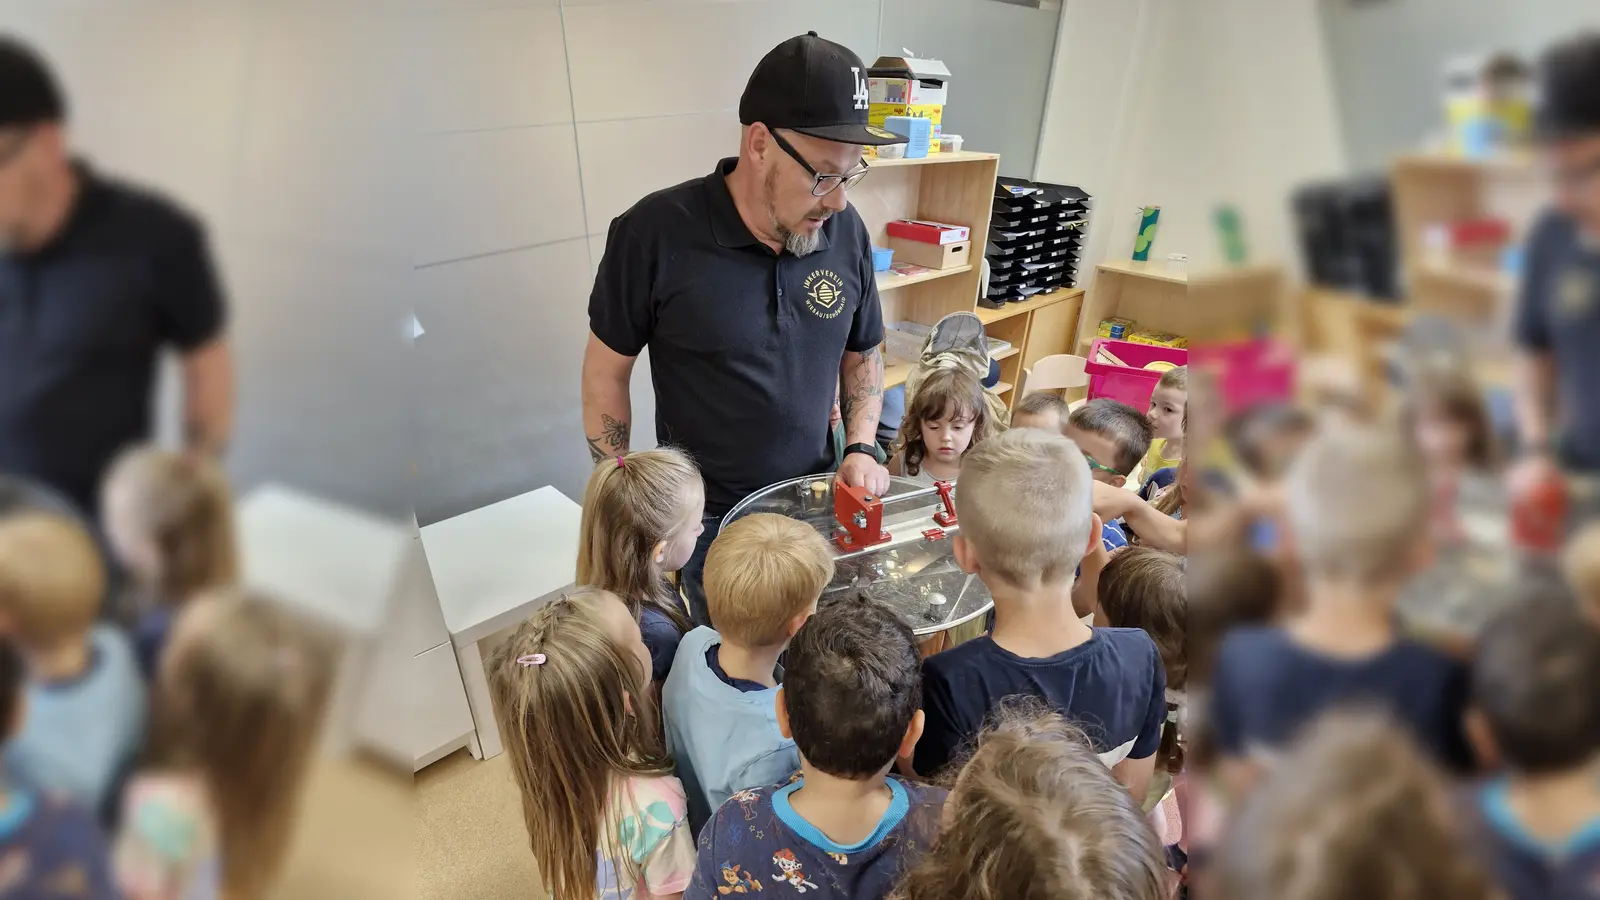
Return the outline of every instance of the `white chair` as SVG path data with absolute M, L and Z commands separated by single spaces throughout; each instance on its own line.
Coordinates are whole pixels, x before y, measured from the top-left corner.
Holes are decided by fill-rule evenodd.
M 1026 383 L 1027 389 L 1032 391 L 1065 389 L 1083 387 L 1090 382 L 1085 368 L 1087 362 L 1085 358 L 1068 354 L 1058 354 L 1045 357 L 1037 361 L 1029 372 Z

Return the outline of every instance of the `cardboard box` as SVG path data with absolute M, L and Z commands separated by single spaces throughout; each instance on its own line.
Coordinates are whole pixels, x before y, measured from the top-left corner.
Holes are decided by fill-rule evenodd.
M 902 260 L 935 269 L 946 269 L 968 264 L 971 242 L 967 241 L 945 244 L 935 244 L 898 237 L 889 236 L 888 245 L 895 250 L 897 260 Z
M 887 223 L 886 228 L 887 235 L 930 244 L 948 244 L 969 241 L 970 231 L 969 227 L 928 221 L 902 219 Z
M 929 119 L 933 130 L 930 152 L 938 152 L 939 139 L 942 135 L 942 112 L 947 100 L 948 83 L 952 75 L 942 61 L 906 56 L 880 56 L 868 69 L 869 124 L 881 128 L 889 116 L 908 116 Z
M 1131 343 L 1179 349 L 1187 348 L 1188 344 L 1187 337 L 1166 333 L 1140 329 L 1136 329 L 1127 334 L 1124 339 Z

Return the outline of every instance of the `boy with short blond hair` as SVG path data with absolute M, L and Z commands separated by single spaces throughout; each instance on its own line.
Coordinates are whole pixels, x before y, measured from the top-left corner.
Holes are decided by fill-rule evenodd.
M 1032 429 L 1012 430 L 967 453 L 956 501 L 959 526 L 952 549 L 962 570 L 978 575 L 993 596 L 995 623 L 990 634 L 928 658 L 923 666 L 923 705 L 927 727 L 911 761 L 915 771 L 931 777 L 947 767 L 983 728 L 1002 701 L 1017 694 L 1036 697 L 1087 729 L 1096 751 L 1138 799 L 1145 796 L 1166 717 L 1165 676 L 1159 652 L 1149 636 L 1137 628 L 1089 628 L 1072 609 L 1073 572 L 1100 534 L 1100 521 L 1091 508 L 1092 480 L 1080 449 L 1064 437 Z
M 662 709 L 668 747 L 686 791 L 691 825 L 696 832 L 728 797 L 740 791 L 781 782 L 800 767 L 794 742 L 781 734 L 774 706 L 781 676 L 776 666 L 789 641 L 813 612 L 834 571 L 833 554 L 819 532 L 796 520 L 775 514 L 754 514 L 727 525 L 713 542 L 707 557 L 704 584 L 712 627 L 698 627 L 683 637 L 662 692 Z
M 1291 467 L 1285 484 L 1289 530 L 1306 579 L 1307 607 L 1283 625 L 1239 628 L 1224 639 L 1215 662 L 1211 722 L 1230 779 L 1243 788 L 1252 782 L 1256 765 L 1285 744 L 1303 725 L 1328 708 L 1353 703 L 1376 706 L 1393 716 L 1440 762 L 1462 771 L 1473 764 L 1462 723 L 1468 692 L 1467 669 L 1440 652 L 1399 635 L 1393 614 L 1398 594 L 1413 573 L 1428 563 L 1428 491 L 1422 462 L 1396 431 L 1360 425 L 1321 433 L 1308 443 Z
M 132 649 L 124 635 L 112 626 L 96 622 L 106 588 L 103 561 L 91 536 L 75 522 L 60 515 L 29 512 L 0 519 L 0 611 L 22 654 L 28 673 L 26 725 L 6 749 L 6 760 L 29 784 L 63 793 L 92 810 L 101 810 L 115 788 L 115 781 L 131 761 L 142 736 L 145 714 L 145 692 Z
M 1026 395 L 1020 400 L 1012 415 L 1010 428 L 1032 428 L 1053 433 L 1062 433 L 1069 415 L 1069 406 L 1062 397 L 1052 391 L 1037 391 Z

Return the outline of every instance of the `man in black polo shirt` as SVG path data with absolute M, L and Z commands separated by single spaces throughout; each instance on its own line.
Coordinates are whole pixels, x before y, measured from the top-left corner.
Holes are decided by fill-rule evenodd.
M 160 350 L 173 345 L 182 355 L 186 436 L 190 450 L 215 454 L 225 445 L 231 418 L 231 361 L 223 334 L 224 305 L 199 223 L 166 200 L 101 177 L 70 157 L 64 128 L 65 102 L 53 76 L 35 53 L 11 39 L 0 37 L 0 473 L 20 475 L 51 485 L 95 516 L 100 476 L 118 450 L 151 437 L 154 380 Z
M 699 576 L 719 518 L 744 496 L 771 483 L 827 470 L 834 463 L 828 423 L 837 391 L 849 443 L 836 478 L 880 493 L 888 488 L 888 475 L 876 456 L 875 439 L 882 398 L 882 319 L 865 224 L 846 200 L 846 191 L 866 174 L 861 145 L 899 143 L 905 139 L 868 125 L 866 67 L 853 52 L 812 33 L 783 42 L 757 64 L 740 102 L 742 133 L 738 158 L 723 160 L 711 174 L 648 196 L 613 222 L 589 305 L 591 327 L 582 376 L 583 422 L 595 461 L 627 453 L 632 420 L 628 381 L 636 356 L 648 345 L 657 404 L 658 440 L 688 451 L 700 466 L 706 485 L 706 528 L 683 575 L 694 620 L 707 623 Z
M 1536 118 L 1543 161 L 1554 185 L 1555 205 L 1536 222 L 1526 246 L 1524 279 L 1515 315 L 1515 335 L 1521 350 L 1517 371 L 1518 426 L 1524 454 L 1513 473 L 1513 488 L 1520 491 L 1553 479 L 1560 470 L 1600 477 L 1600 33 L 1591 32 L 1554 46 L 1540 63 L 1541 97 Z

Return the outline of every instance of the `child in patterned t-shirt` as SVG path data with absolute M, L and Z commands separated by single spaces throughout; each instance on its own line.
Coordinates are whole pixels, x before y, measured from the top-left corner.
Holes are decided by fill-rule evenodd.
M 698 866 L 684 900 L 709 900 L 732 894 L 762 893 L 770 898 L 804 894 L 844 900 L 877 900 L 887 894 L 907 869 L 916 864 L 935 839 L 946 791 L 912 783 L 888 774 L 897 757 L 909 755 L 922 729 L 919 653 L 912 631 L 892 611 L 862 596 L 828 602 L 801 628 L 789 647 L 785 680 L 777 703 L 780 728 L 793 739 L 801 757 L 801 771 L 788 783 L 740 791 L 723 804 L 700 833 Z

